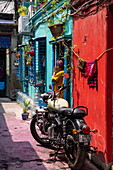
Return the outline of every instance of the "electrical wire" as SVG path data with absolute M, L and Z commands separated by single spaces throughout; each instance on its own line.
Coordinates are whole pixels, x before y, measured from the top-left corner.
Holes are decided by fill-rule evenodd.
M 1 11 L 2 13 L 5 8 L 8 2 L 7 1 Z
M 0 4 L 0 5 L 5 3 L 4 7 L 2 8 L 1 12 L 2 12 L 6 13 L 4 12 L 8 9 L 9 5 L 14 1 L 12 0 L 8 0 L 7 2 L 1 3 Z
M 109 0 L 103 0 L 105 1 L 101 0 L 96 0 L 98 1 L 92 0 L 90 0 L 84 3 L 79 7 L 76 9 L 75 8 L 72 4 L 70 4 L 71 8 L 75 11 L 72 13 L 68 15 L 74 16 L 79 15 L 77 16 L 84 17 L 96 14 L 99 10 L 100 7 L 103 7 L 101 8 L 109 6 Z M 87 11 L 90 7 L 90 9 L 92 8 L 94 9 L 90 11 L 86 13 L 81 13 L 84 11 L 85 12 L 86 9 Z M 95 6 L 95 10 L 94 8 Z
M 86 2 L 80 7 L 80 8 L 73 13 L 69 15 L 74 15 L 80 11 L 81 10 L 82 10 L 84 6 L 88 4 L 88 5 L 94 1 L 95 0 L 90 0 Z
M 5 13 L 8 8 L 10 4 L 10 2 L 9 2 L 4 10 Z
M 6 7 L 8 7 L 10 2 L 6 2 L 6 3 L 1 11 L 2 12 L 6 12 L 4 10 L 8 8 Z

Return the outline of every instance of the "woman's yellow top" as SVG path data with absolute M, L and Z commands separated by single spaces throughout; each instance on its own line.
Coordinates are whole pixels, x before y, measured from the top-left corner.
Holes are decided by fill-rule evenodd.
M 64 70 L 58 72 L 52 76 L 52 80 L 54 81 L 54 91 L 57 92 L 59 91 L 59 87 L 63 85 L 64 83 L 63 82 L 64 74 Z

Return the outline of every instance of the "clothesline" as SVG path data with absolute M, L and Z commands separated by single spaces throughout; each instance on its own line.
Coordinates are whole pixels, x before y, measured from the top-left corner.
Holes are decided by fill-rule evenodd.
M 97 60 L 98 60 L 107 52 L 111 50 L 113 50 L 113 46 L 112 48 L 110 48 L 101 53 L 96 59 Z M 78 57 L 76 58 L 80 58 L 80 57 L 73 49 L 71 49 L 73 53 Z M 69 48 L 63 41 L 62 43 L 65 47 L 69 49 Z
M 110 48 L 106 50 L 102 53 L 96 58 L 98 60 L 107 52 L 111 50 L 113 50 L 113 46 L 112 48 Z
M 83 74 L 84 76 L 88 78 L 87 81 L 88 84 L 90 88 L 96 88 L 96 89 L 98 88 L 98 84 L 97 71 L 97 61 L 107 52 L 111 50 L 113 50 L 113 46 L 112 48 L 110 48 L 101 53 L 95 60 L 88 62 L 87 63 L 84 59 L 80 58 L 78 54 L 72 49 L 73 53 L 75 54 L 78 59 L 78 61 L 77 65 L 79 69 Z
M 98 60 L 107 52 L 111 50 L 113 50 L 113 46 L 112 48 L 110 48 L 106 50 L 97 57 L 96 60 Z M 80 58 L 80 57 L 73 49 L 71 49 L 73 53 L 78 57 L 76 58 Z

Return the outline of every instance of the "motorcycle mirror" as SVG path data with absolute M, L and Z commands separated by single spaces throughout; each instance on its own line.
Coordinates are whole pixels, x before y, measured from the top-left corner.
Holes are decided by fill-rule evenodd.
M 68 73 L 64 73 L 64 76 L 67 80 L 69 78 L 69 74 Z
M 49 88 L 50 89 L 52 90 L 52 85 L 50 83 Z

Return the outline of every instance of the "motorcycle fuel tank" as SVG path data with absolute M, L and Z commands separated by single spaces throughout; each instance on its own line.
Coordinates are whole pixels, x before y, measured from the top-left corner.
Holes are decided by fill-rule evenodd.
M 53 100 L 51 99 L 48 100 L 48 105 L 47 106 L 57 110 L 58 109 L 61 107 L 69 107 L 69 105 L 67 101 L 65 99 L 61 98 L 57 98 Z

